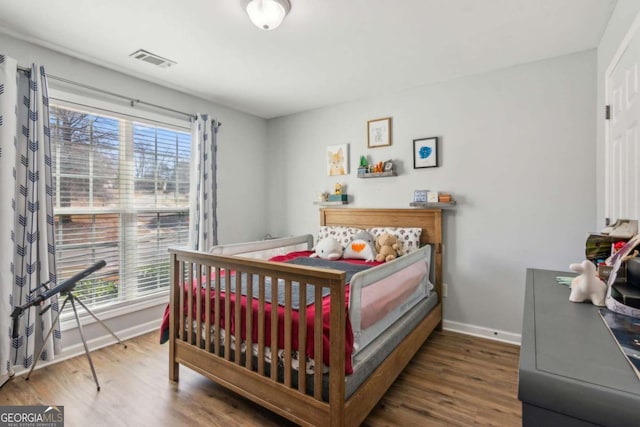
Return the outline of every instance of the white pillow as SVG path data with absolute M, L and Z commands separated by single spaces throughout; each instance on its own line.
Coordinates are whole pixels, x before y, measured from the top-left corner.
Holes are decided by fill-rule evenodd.
M 415 251 L 420 248 L 420 240 L 422 229 L 418 227 L 374 227 L 367 230 L 377 239 L 381 234 L 388 233 L 394 235 L 401 245 L 402 250 L 407 254 Z
M 321 226 L 317 238 L 316 243 L 325 238 L 332 237 L 338 241 L 344 249 L 353 238 L 354 235 L 363 230 L 358 228 L 353 227 L 339 226 Z

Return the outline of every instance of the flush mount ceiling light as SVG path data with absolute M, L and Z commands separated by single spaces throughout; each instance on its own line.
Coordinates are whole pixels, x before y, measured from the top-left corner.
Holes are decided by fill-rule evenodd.
M 272 30 L 278 27 L 290 10 L 291 6 L 289 0 L 245 0 L 246 6 L 246 11 L 253 24 L 259 28 L 265 30 Z

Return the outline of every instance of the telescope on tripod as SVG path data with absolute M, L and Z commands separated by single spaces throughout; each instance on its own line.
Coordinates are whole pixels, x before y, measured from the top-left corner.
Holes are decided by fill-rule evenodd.
M 95 370 L 84 335 L 82 325 L 74 302 L 78 302 L 84 309 L 89 314 L 111 334 L 117 341 L 120 344 L 127 348 L 126 346 L 106 324 L 101 320 L 72 292 L 78 282 L 85 278 L 96 271 L 106 266 L 106 262 L 102 260 L 80 272 L 58 285 L 39 294 L 23 305 L 15 307 L 11 315 L 13 321 L 12 332 L 12 338 L 18 338 L 20 317 L 29 308 L 41 304 L 50 298 L 58 294 L 66 294 L 66 297 L 43 342 L 47 341 L 52 333 L 59 318 L 67 303 L 70 302 L 73 310 L 78 327 L 79 334 L 83 343 L 86 355 L 88 359 L 98 391 L 100 387 Z M 43 346 L 34 360 L 34 362 L 25 379 L 28 380 L 42 354 L 44 347 Z M 40 316 L 49 309 L 50 304 L 39 311 Z M 36 291 L 46 285 L 42 285 L 31 292 Z

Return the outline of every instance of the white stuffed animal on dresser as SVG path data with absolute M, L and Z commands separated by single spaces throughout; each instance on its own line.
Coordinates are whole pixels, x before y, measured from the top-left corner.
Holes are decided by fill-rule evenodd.
M 605 306 L 605 299 L 607 286 L 597 275 L 595 266 L 590 260 L 585 260 L 580 263 L 574 263 L 570 265 L 570 269 L 580 275 L 574 278 L 571 283 L 571 292 L 568 300 L 574 302 L 583 302 L 588 300 L 597 306 Z

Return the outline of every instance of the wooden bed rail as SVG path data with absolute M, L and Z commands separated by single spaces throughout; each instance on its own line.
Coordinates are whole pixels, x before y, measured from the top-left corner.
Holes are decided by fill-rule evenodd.
M 178 365 L 182 364 L 260 405 L 301 425 L 324 426 L 359 426 L 434 329 L 442 326 L 442 301 L 438 302 L 361 383 L 354 375 L 347 379 L 350 397 L 346 400 L 345 365 L 352 361 L 345 358 L 346 306 L 344 273 L 282 263 L 266 262 L 251 257 L 265 255 L 246 253 L 243 248 L 279 249 L 281 242 L 235 244 L 218 247 L 215 255 L 181 250 L 171 250 L 170 357 L 170 379 L 178 380 Z M 420 243 L 433 245 L 433 269 L 438 295 L 442 295 L 443 240 L 442 231 L 442 211 L 438 209 L 340 208 L 321 208 L 321 225 L 330 226 L 340 225 L 366 229 L 372 227 L 419 227 L 421 231 Z M 304 375 L 307 364 L 305 357 L 299 358 L 300 366 L 297 371 L 291 368 L 296 359 L 290 355 L 297 349 L 293 341 L 308 342 L 308 351 L 301 351 L 316 361 L 329 360 L 329 382 L 318 366 L 312 374 Z M 296 310 L 292 306 L 294 282 L 303 284 L 299 291 L 300 299 L 313 294 L 315 301 Z M 270 341 L 278 342 L 284 354 L 278 361 L 263 362 Z M 239 290 L 255 295 L 250 310 L 245 310 L 234 301 L 246 299 Z M 320 315 L 319 306 L 324 290 L 330 292 L 330 300 L 324 299 L 331 312 Z M 271 315 L 268 300 L 275 301 L 279 298 L 280 316 Z M 245 345 L 242 351 L 235 352 L 235 344 L 243 341 Z M 221 339 L 219 333 L 229 328 L 230 334 Z M 267 287 L 268 283 L 279 283 L 278 290 Z M 221 315 L 209 316 L 210 309 Z M 390 274 L 396 271 L 394 267 L 387 269 Z M 272 328 L 271 323 L 281 328 Z
M 346 324 L 345 285 L 346 274 L 341 271 L 278 263 L 234 256 L 216 255 L 170 248 L 172 285 L 170 302 L 171 318 L 169 329 L 170 339 L 169 375 L 171 380 L 177 381 L 179 376 L 179 364 L 183 364 L 270 409 L 302 424 L 326 425 L 329 419 L 332 425 L 344 425 L 344 405 L 330 405 L 329 402 L 345 402 L 345 355 L 339 351 L 330 351 L 328 403 L 323 400 L 323 377 L 322 366 L 324 346 L 323 337 L 323 289 L 328 289 L 330 297 L 329 332 L 329 344 L 332 349 L 344 349 Z M 312 337 L 315 372 L 307 378 L 307 342 Z M 280 364 L 277 350 L 272 350 L 270 363 L 264 361 L 268 350 L 272 348 L 281 348 L 283 352 Z M 298 370 L 293 369 L 294 358 L 292 354 L 299 349 Z M 310 285 L 314 300 L 307 306 L 308 291 L 306 285 Z M 297 285 L 299 308 L 295 308 L 294 289 Z M 285 314 L 279 317 L 277 307 Z M 245 308 L 239 301 L 246 301 Z

